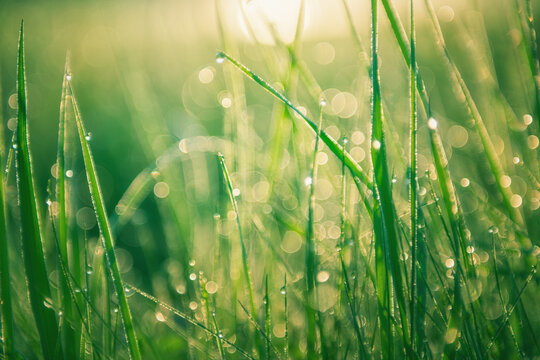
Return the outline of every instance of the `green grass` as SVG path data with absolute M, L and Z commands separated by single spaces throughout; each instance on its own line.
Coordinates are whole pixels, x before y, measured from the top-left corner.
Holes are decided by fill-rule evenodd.
M 495 7 L 481 1 L 452 8 L 446 4 L 411 0 L 403 6 L 390 0 L 371 0 L 363 12 L 350 0 L 333 3 L 345 26 L 341 37 L 313 39 L 309 1 L 300 0 L 292 39 L 288 44 L 269 19 L 257 20 L 248 3 L 238 12 L 251 43 L 240 41 L 227 12 L 231 4 L 216 0 L 216 41 L 198 56 L 204 44 L 193 43 L 193 54 L 179 53 L 162 42 L 151 45 L 164 51 L 150 58 L 111 37 L 99 37 L 108 49 L 101 61 L 94 56 L 90 34 L 68 53 L 63 72 L 35 50 L 36 27 L 20 28 L 18 50 L 9 54 L 18 71 L 6 71 L 0 62 L 3 143 L 11 139 L 8 153 L 0 150 L 0 260 L 1 350 L 3 358 L 90 359 L 259 359 L 536 358 L 540 356 L 540 316 L 534 309 L 540 293 L 536 269 L 540 251 L 539 88 L 537 78 L 540 70 L 535 18 L 538 10 L 530 0 L 518 0 Z M 274 45 L 265 44 L 256 28 L 265 26 Z M 98 74 L 100 63 L 115 70 L 107 79 Z M 58 123 L 50 124 L 48 108 L 53 106 Z M 45 73 L 55 74 L 55 91 L 46 79 Z M 49 126 L 57 136 L 38 132 Z

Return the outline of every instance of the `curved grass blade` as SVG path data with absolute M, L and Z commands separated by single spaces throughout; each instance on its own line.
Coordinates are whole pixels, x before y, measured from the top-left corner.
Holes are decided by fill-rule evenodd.
M 318 129 L 317 125 L 304 114 L 296 107 L 292 103 L 292 102 L 274 88 L 267 82 L 242 64 L 223 51 L 217 53 L 217 59 L 226 59 L 234 65 L 250 78 L 281 101 L 296 113 L 317 133 Z M 359 178 L 362 182 L 370 188 L 373 185 L 360 166 L 352 157 L 348 152 L 344 152 L 343 148 L 331 137 L 323 130 L 321 129 L 320 134 L 321 139 L 336 156 L 339 160 L 344 159 L 345 164 L 354 176 Z
M 41 231 L 38 213 L 38 206 L 36 198 L 29 145 L 27 114 L 26 88 L 23 34 L 23 22 L 21 22 L 18 59 L 17 93 L 18 97 L 18 120 L 16 132 L 16 152 L 15 156 L 20 214 L 21 220 L 21 231 L 25 268 L 28 285 L 28 291 L 32 310 L 36 323 L 44 358 L 48 359 L 63 358 L 59 348 L 58 326 L 54 310 L 43 305 L 50 302 L 51 294 L 43 252 Z
M 89 145 L 86 136 L 87 136 L 74 93 L 70 79 L 68 79 L 68 83 L 71 96 L 74 113 L 81 145 L 88 183 L 89 189 L 96 214 L 98 224 L 101 232 L 104 249 L 107 256 L 110 274 L 118 297 L 120 310 L 127 339 L 130 357 L 135 360 L 140 360 L 141 356 L 130 310 L 118 265 L 114 248 L 114 242 L 111 229 L 106 212 L 101 190 L 95 166 Z

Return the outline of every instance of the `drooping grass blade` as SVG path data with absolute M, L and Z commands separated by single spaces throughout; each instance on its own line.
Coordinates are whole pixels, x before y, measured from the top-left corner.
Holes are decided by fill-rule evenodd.
M 31 307 L 36 323 L 44 358 L 49 359 L 62 358 L 62 356 L 58 334 L 58 326 L 54 310 L 44 304 L 50 304 L 51 296 L 42 243 L 42 237 L 38 213 L 38 206 L 36 198 L 29 145 L 30 143 L 28 133 L 26 87 L 23 32 L 23 25 L 21 21 L 18 56 L 17 90 L 18 104 L 18 120 L 16 132 L 16 151 L 15 155 L 21 227 L 22 246 Z
M 88 183 L 89 189 L 101 234 L 103 244 L 107 258 L 109 271 L 112 279 L 119 302 L 119 309 L 121 313 L 128 344 L 129 353 L 131 358 L 135 360 L 140 360 L 141 356 L 130 310 L 116 257 L 114 246 L 114 240 L 105 207 L 96 169 L 87 138 L 87 136 L 75 96 L 74 95 L 71 80 L 69 79 L 68 83 L 72 101 L 74 113 L 81 145 Z
M 285 104 L 301 117 L 316 133 L 318 130 L 317 125 L 302 112 L 288 99 L 274 88 L 266 81 L 253 72 L 245 66 L 224 52 L 220 51 L 217 55 L 217 59 L 226 59 L 228 60 L 250 78 Z M 347 167 L 355 177 L 357 177 L 365 184 L 369 187 L 371 187 L 371 182 L 360 166 L 352 157 L 349 153 L 343 151 L 343 148 L 331 137 L 323 130 L 321 129 L 320 134 L 321 139 L 336 156 L 339 160 L 343 158 Z

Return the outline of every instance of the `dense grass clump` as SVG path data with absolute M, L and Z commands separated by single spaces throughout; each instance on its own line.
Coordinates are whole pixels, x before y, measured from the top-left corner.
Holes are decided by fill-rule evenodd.
M 24 39 L 33 37 L 20 23 L 15 92 L 1 101 L 12 107 L 0 113 L 11 118 L 0 151 L 0 255 L 1 352 L 4 358 L 88 359 L 129 358 L 255 359 L 540 358 L 540 314 L 535 310 L 540 294 L 537 264 L 540 253 L 540 66 L 533 5 L 529 0 L 518 0 L 483 13 L 485 4 L 467 4 L 462 11 L 413 0 L 398 10 L 390 0 L 370 0 L 368 13 L 356 13 L 351 1 L 338 2 L 348 29 L 348 38 L 332 42 L 304 40 L 307 1 L 300 0 L 294 40 L 285 43 L 273 23 L 255 24 L 244 6 L 238 9 L 252 43 L 243 45 L 227 25 L 225 2 L 215 0 L 216 21 L 220 44 L 215 60 L 187 78 L 178 95 L 173 85 L 159 92 L 142 70 L 132 71 L 133 60 L 111 47 L 116 73 L 114 85 L 124 99 L 129 135 L 112 133 L 96 137 L 88 130 L 85 82 L 77 80 L 77 57 L 68 54 L 55 103 L 60 103 L 57 142 L 41 141 L 32 130 L 32 82 L 28 82 Z M 33 160 L 37 149 L 57 149 L 53 164 Z M 274 45 L 262 43 L 254 26 L 266 26 Z M 106 141 L 132 144 L 132 149 L 111 145 L 112 151 L 103 151 Z M 492 21 L 512 35 L 501 37 Z M 127 175 L 133 152 L 138 160 Z M 335 63 L 336 48 L 343 52 Z

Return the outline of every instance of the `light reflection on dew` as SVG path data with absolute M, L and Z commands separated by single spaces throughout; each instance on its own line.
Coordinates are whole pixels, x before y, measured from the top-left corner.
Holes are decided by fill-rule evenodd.
M 223 53 L 222 52 L 218 52 L 216 56 L 216 62 L 217 64 L 221 64 L 224 63 L 225 59 L 225 57 Z
M 438 125 L 438 124 L 437 120 L 432 117 L 430 119 L 429 117 L 428 123 L 428 127 L 432 130 L 433 130 L 437 129 Z

